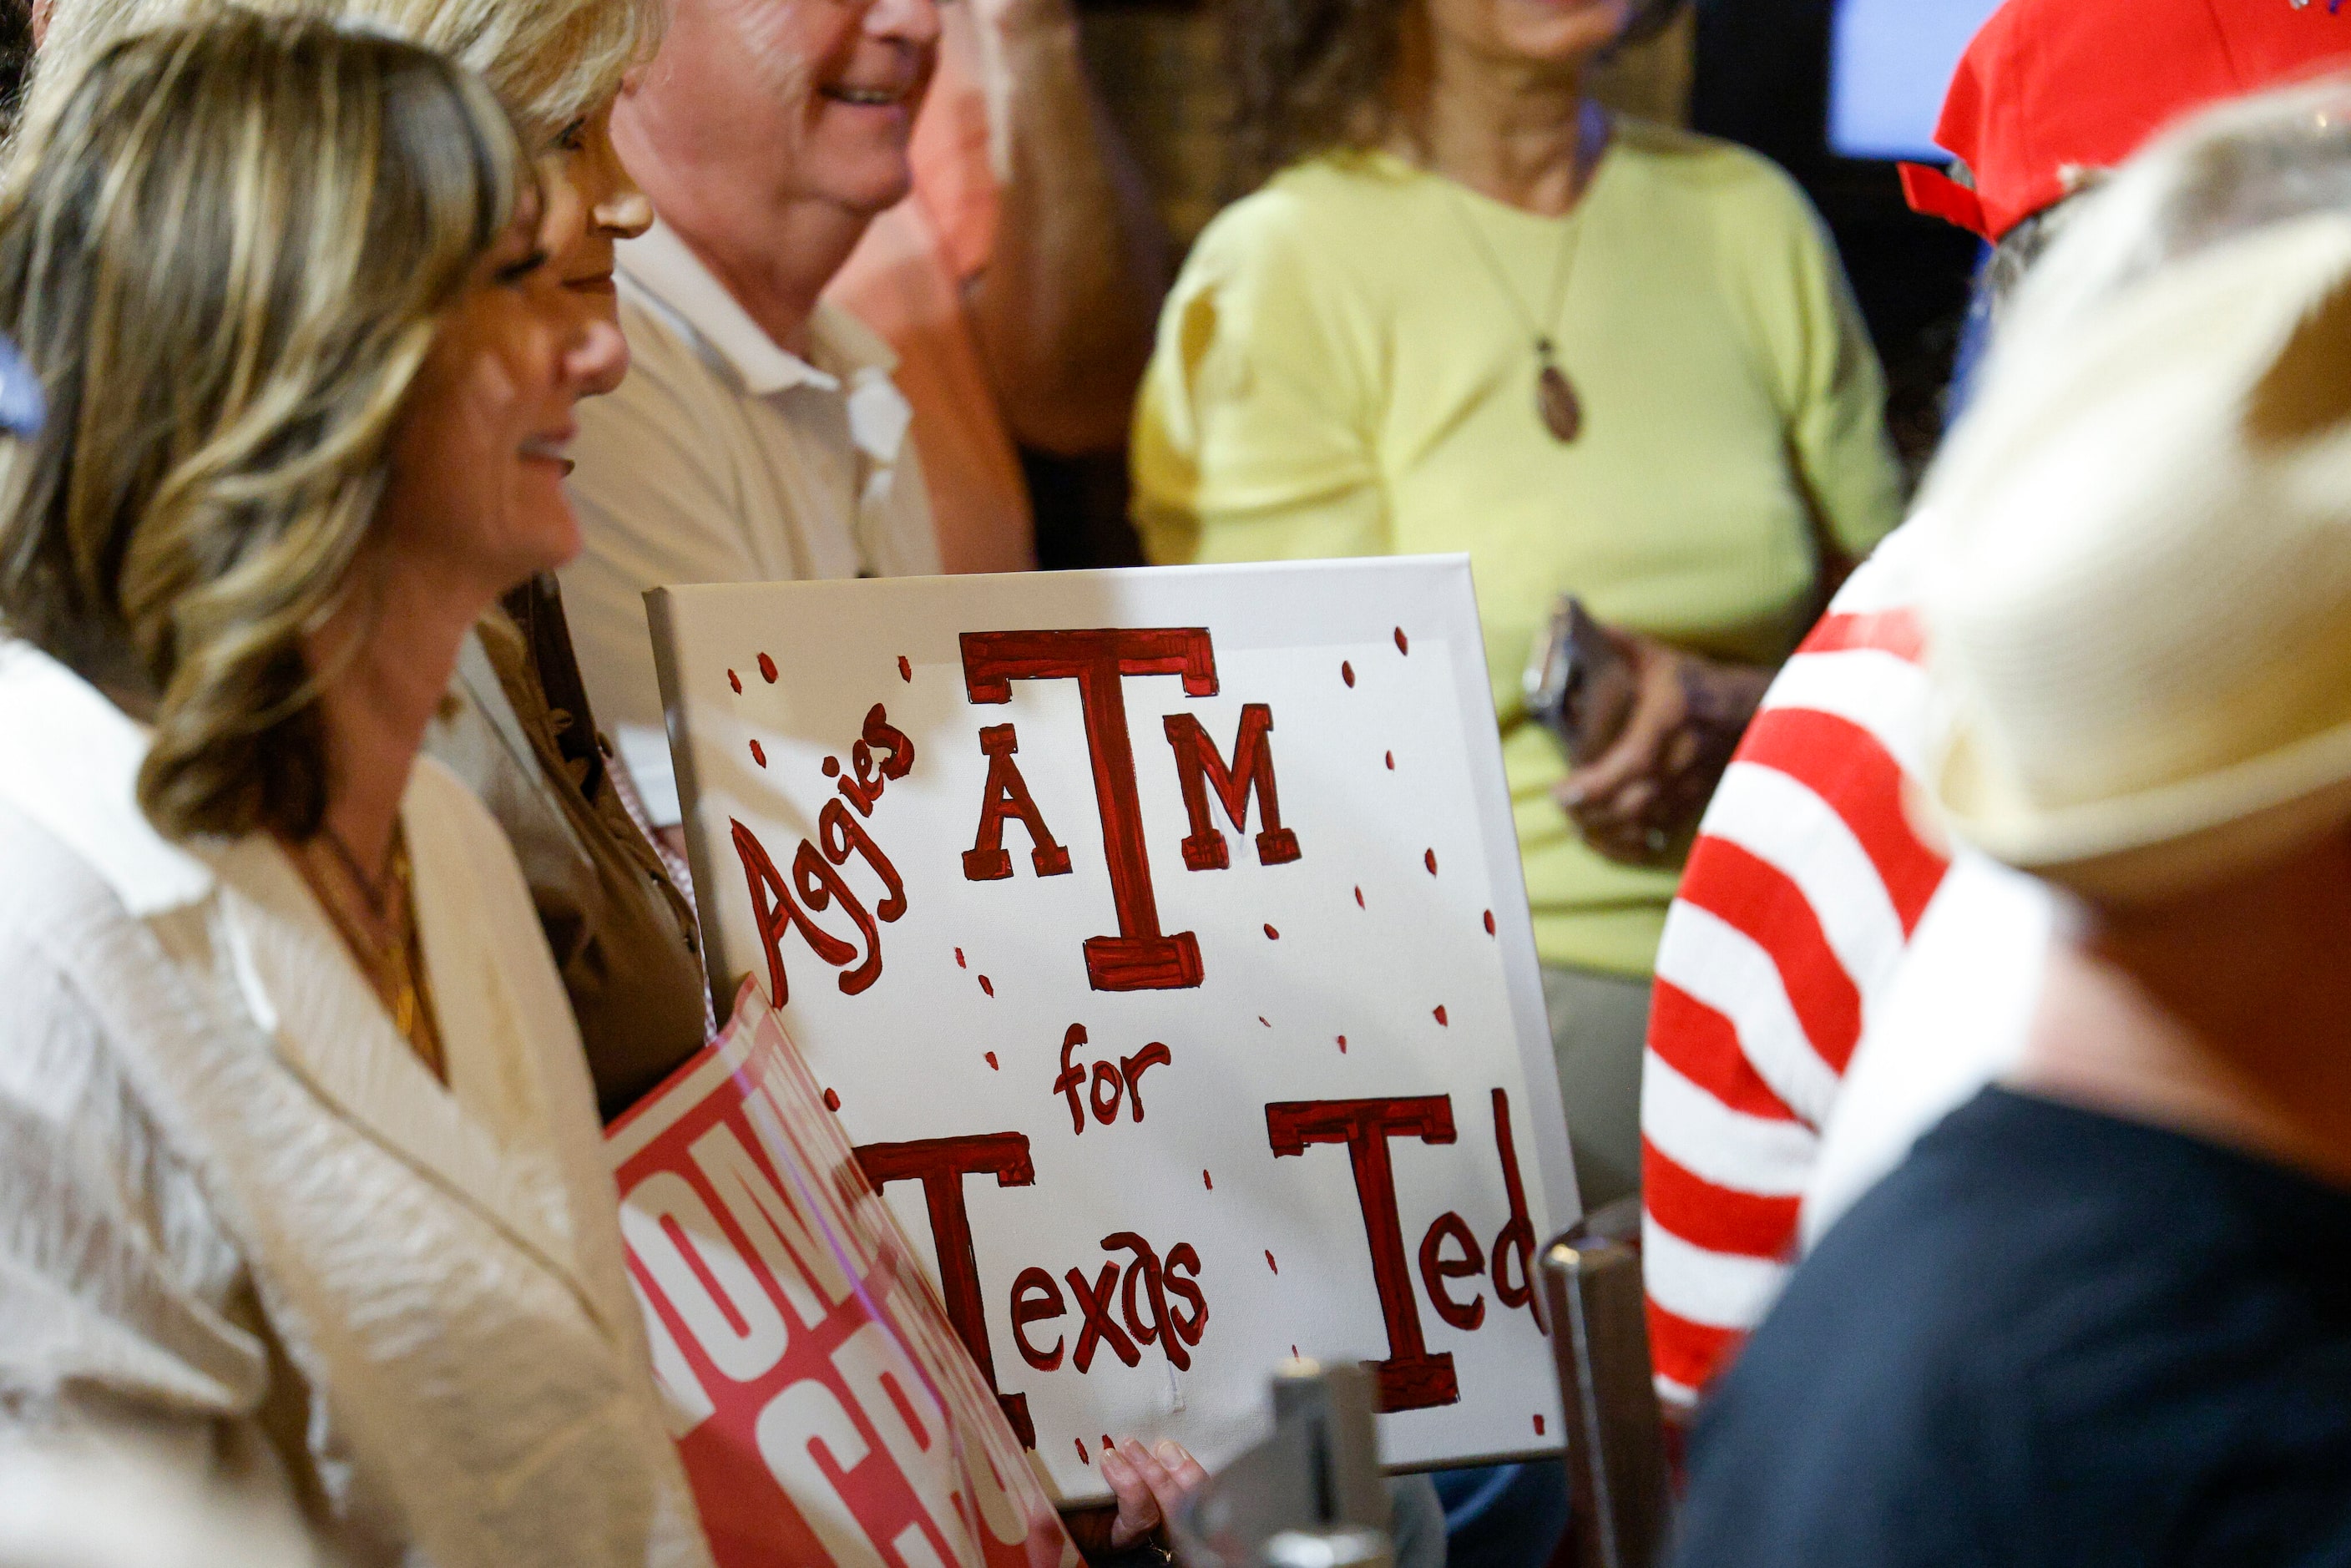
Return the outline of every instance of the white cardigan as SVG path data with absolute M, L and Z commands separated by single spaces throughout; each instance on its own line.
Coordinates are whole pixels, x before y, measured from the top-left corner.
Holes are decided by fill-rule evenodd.
M 451 1075 L 444 1090 L 400 1037 L 287 855 L 268 836 L 175 848 L 148 825 L 132 795 L 146 734 L 65 667 L 23 643 L 0 641 L 0 1427 L 142 1427 L 223 1485 L 297 1511 L 322 1550 L 356 1563 L 431 1563 L 444 1568 L 705 1568 L 709 1560 L 651 1381 L 578 1036 L 512 854 L 480 804 L 436 764 L 419 760 L 402 802 L 424 956 Z

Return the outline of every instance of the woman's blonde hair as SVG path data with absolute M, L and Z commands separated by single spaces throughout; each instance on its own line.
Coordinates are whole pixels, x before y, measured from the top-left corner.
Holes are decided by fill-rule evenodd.
M 400 40 L 318 22 L 235 14 L 120 40 L 97 55 L 42 138 L 25 146 L 0 196 L 0 326 L 42 383 L 50 414 L 42 434 L 0 451 L 0 620 L 81 671 L 152 706 L 152 744 L 137 782 L 142 810 L 167 837 L 272 830 L 303 840 L 322 821 L 329 785 L 315 671 L 302 643 L 340 606 L 385 482 L 394 426 L 444 311 L 516 218 L 532 175 L 511 123 L 486 89 L 441 56 Z
M 659 39 L 663 13 L 658 0 L 57 0 L 50 27 L 37 57 L 23 119 L 28 135 L 37 134 L 88 60 L 112 40 L 159 26 L 194 20 L 234 5 L 265 13 L 374 26 L 444 54 L 479 75 L 506 105 L 534 154 L 543 152 L 561 131 L 615 95 L 624 71 L 649 57 Z

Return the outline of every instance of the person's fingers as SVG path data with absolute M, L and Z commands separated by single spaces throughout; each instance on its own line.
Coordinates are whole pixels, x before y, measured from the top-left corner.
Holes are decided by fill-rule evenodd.
M 1564 804 L 1572 810 L 1604 807 L 1618 790 L 1653 768 L 1666 733 L 1637 706 L 1623 734 L 1593 762 L 1572 770 L 1560 786 Z
M 1677 653 L 1660 644 L 1641 649 L 1642 672 L 1634 706 L 1622 734 L 1596 758 L 1584 767 L 1572 770 L 1562 784 L 1562 803 L 1572 810 L 1604 803 L 1636 779 L 1655 775 L 1660 768 L 1665 747 L 1683 727 L 1688 709 L 1677 672 Z
M 1695 729 L 1687 724 L 1673 732 L 1663 749 L 1660 761 L 1660 773 L 1667 778 L 1677 778 L 1689 772 L 1696 765 L 1704 747 L 1704 741 Z
M 1119 1516 L 1109 1524 L 1111 1547 L 1130 1547 L 1159 1527 L 1159 1497 L 1144 1469 L 1160 1469 L 1142 1443 L 1128 1442 L 1123 1448 L 1109 1442 L 1102 1446 L 1102 1479 L 1110 1482 L 1110 1495 L 1119 1500 Z M 1167 1472 L 1162 1471 L 1162 1484 Z
M 1130 1444 L 1137 1467 L 1149 1485 L 1162 1519 L 1170 1521 L 1192 1490 L 1176 1473 L 1177 1466 L 1191 1459 L 1179 1446 L 1164 1440 L 1155 1451 L 1136 1444 Z M 1169 1457 L 1170 1449 L 1176 1459 L 1171 1464 Z M 1197 1462 L 1191 1462 L 1191 1469 L 1198 1470 Z M 1201 1479 L 1207 1479 L 1202 1469 Z
M 1645 821 L 1662 792 L 1655 777 L 1644 775 L 1631 781 L 1614 797 L 1610 809 L 1616 818 L 1627 823 Z
M 1203 1465 L 1182 1446 L 1171 1439 L 1163 1439 L 1154 1447 L 1154 1451 L 1163 1466 L 1180 1486 L 1186 1498 L 1209 1481 L 1209 1474 Z
M 1106 1444 L 1101 1452 L 1098 1467 L 1117 1501 L 1117 1512 L 1111 1531 L 1113 1546 L 1125 1547 L 1147 1533 L 1158 1524 L 1158 1506 L 1154 1492 L 1127 1455 Z

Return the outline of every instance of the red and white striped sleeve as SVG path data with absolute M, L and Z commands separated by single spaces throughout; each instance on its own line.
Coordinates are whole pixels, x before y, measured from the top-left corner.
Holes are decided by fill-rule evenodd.
M 1850 580 L 1771 687 L 1707 812 L 1660 943 L 1642 1089 L 1644 1260 L 1651 1344 L 1660 1397 L 1685 1406 L 1729 1360 L 1776 1295 L 1796 1239 L 1799 1204 L 1817 1155 L 1821 1131 L 1863 1027 L 1946 869 L 1945 859 L 1913 832 L 1903 807 L 1904 779 L 1918 770 L 1928 702 L 1907 572 L 1907 529 L 1896 532 Z

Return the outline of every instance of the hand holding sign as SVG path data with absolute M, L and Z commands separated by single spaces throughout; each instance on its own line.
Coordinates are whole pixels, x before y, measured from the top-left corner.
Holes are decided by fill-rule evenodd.
M 1101 1467 L 1118 1505 L 1110 1539 L 1113 1549 L 1126 1549 L 1174 1520 L 1178 1507 L 1209 1479 L 1205 1469 L 1178 1444 L 1163 1438 L 1155 1447 L 1132 1441 L 1123 1446 L 1104 1445 Z

